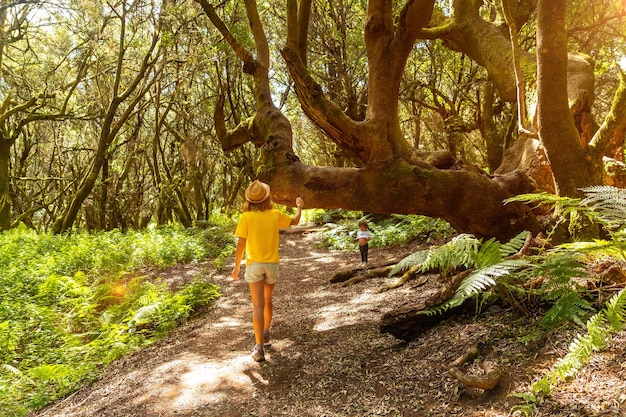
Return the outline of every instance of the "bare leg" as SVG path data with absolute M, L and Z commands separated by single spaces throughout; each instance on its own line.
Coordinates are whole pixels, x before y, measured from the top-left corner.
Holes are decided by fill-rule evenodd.
M 265 301 L 264 290 L 266 285 L 264 281 L 258 281 L 260 282 L 249 283 L 249 287 L 253 306 L 253 313 L 252 317 L 256 343 L 258 345 L 262 345 L 263 341 L 263 332 L 265 325 L 264 313 L 265 309 Z
M 265 283 L 264 288 L 264 324 L 263 331 L 268 331 L 270 327 L 273 315 L 273 305 L 272 300 L 275 284 L 269 284 Z

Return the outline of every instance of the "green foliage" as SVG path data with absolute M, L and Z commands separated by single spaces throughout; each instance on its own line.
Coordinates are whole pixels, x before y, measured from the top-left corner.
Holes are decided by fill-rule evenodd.
M 607 230 L 612 232 L 616 230 L 619 231 L 625 227 L 626 211 L 626 190 L 619 188 L 607 186 L 597 186 L 581 189 L 585 194 L 585 198 L 581 201 L 581 205 L 586 206 L 588 215 L 596 222 L 603 225 Z
M 573 376 L 588 363 L 593 354 L 604 349 L 610 338 L 611 334 L 619 331 L 623 328 L 626 317 L 626 288 L 622 290 L 611 298 L 604 309 L 589 319 L 586 324 L 587 334 L 579 334 L 570 344 L 567 355 L 559 360 L 551 370 L 539 380 L 532 385 L 531 391 L 535 394 L 549 395 L 559 382 Z
M 571 254 L 555 251 L 547 254 L 542 258 L 542 262 L 533 268 L 533 275 L 546 277 L 542 286 L 538 291 L 543 300 L 552 305 L 542 318 L 541 323 L 545 328 L 553 328 L 567 321 L 573 322 L 579 325 L 583 325 L 589 311 L 593 310 L 590 304 L 582 298 L 586 291 L 575 279 L 587 277 L 588 274 L 584 264 Z
M 197 279 L 176 292 L 171 292 L 164 283 L 147 280 L 145 276 L 130 273 L 138 269 L 169 266 L 181 262 L 194 262 L 216 256 L 226 256 L 225 242 L 232 242 L 231 234 L 217 226 L 203 230 L 187 230 L 177 225 L 137 232 L 78 233 L 70 235 L 40 234 L 22 227 L 0 234 L 0 289 L 3 293 L 0 304 L 0 401 L 3 405 L 3 416 L 21 416 L 67 394 L 98 375 L 104 365 L 163 336 L 195 310 L 219 297 L 218 288 L 213 284 Z
M 609 259 L 625 260 L 624 226 L 626 222 L 626 192 L 622 189 L 601 186 L 582 189 L 587 196 L 579 202 L 576 216 L 570 216 L 570 221 L 576 221 L 583 217 L 603 226 L 611 240 L 596 240 L 589 242 L 577 242 L 559 245 L 536 259 L 537 265 L 533 273 L 547 278 L 540 290 L 544 299 L 553 303 L 542 319 L 541 325 L 551 328 L 566 320 L 586 327 L 586 334 L 580 334 L 570 343 L 568 354 L 557 362 L 553 368 L 531 386 L 531 392 L 526 399 L 526 404 L 516 407 L 516 411 L 530 416 L 540 395 L 550 395 L 559 382 L 572 377 L 587 364 L 594 354 L 604 349 L 609 342 L 612 334 L 622 330 L 626 321 L 626 289 L 622 289 L 607 302 L 603 310 L 590 317 L 585 323 L 584 319 L 593 308 L 585 298 L 586 292 L 576 279 L 588 277 L 586 265 L 591 262 Z M 569 206 L 578 205 L 578 200 L 572 199 L 565 203 Z
M 506 200 L 506 202 L 523 202 L 538 207 L 543 207 L 551 210 L 558 215 L 558 220 L 551 233 L 554 233 L 558 225 L 568 222 L 569 230 L 573 237 L 577 229 L 581 224 L 583 217 L 580 213 L 586 213 L 585 208 L 581 206 L 581 200 L 576 198 L 564 197 L 546 193 L 534 194 L 523 194 L 515 196 Z
M 447 222 L 439 219 L 433 219 L 428 217 L 415 215 L 394 215 L 380 221 L 374 221 L 372 215 L 364 215 L 360 212 L 343 212 L 332 211 L 328 212 L 319 212 L 312 217 L 316 222 L 325 224 L 328 230 L 322 234 L 322 240 L 319 246 L 343 250 L 352 250 L 357 248 L 355 240 L 359 221 L 364 220 L 368 222 L 368 228 L 371 234 L 370 247 L 383 247 L 407 243 L 415 239 L 426 240 L 450 236 L 453 231 Z
M 418 272 L 423 272 L 435 269 L 440 271 L 444 278 L 461 269 L 465 270 L 474 268 L 476 270 L 464 278 L 453 297 L 437 307 L 423 312 L 425 314 L 440 314 L 451 308 L 461 305 L 464 301 L 481 293 L 496 285 L 504 277 L 508 277 L 520 269 L 528 267 L 528 262 L 517 260 L 506 260 L 502 258 L 509 254 L 518 252 L 525 240 L 528 233 L 524 232 L 503 245 L 493 239 L 483 242 L 471 235 L 461 234 L 440 247 L 418 252 L 407 257 L 397 264 L 390 272 L 390 276 L 413 267 L 419 267 Z
M 391 276 L 401 271 L 405 271 L 413 267 L 418 266 L 422 272 L 428 271 L 432 269 L 440 270 L 443 277 L 449 276 L 452 271 L 462 266 L 467 268 L 475 266 L 475 263 L 481 244 L 480 240 L 470 235 L 462 234 L 455 237 L 450 241 L 440 247 L 435 247 L 428 250 L 418 252 L 402 260 L 390 271 L 389 275 Z

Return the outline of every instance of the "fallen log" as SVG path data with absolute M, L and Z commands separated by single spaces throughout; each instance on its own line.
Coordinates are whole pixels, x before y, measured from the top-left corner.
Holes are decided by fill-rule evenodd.
M 351 278 L 355 276 L 359 271 L 356 269 L 351 269 L 347 270 L 342 270 L 338 271 L 331 277 L 330 282 L 331 283 L 339 283 L 347 281 Z
M 409 281 L 413 279 L 417 276 L 417 272 L 421 267 L 419 266 L 412 267 L 393 283 L 384 287 L 379 290 L 380 293 L 395 289 L 405 284 Z
M 378 330 L 382 333 L 388 333 L 401 340 L 410 341 L 419 336 L 431 328 L 436 326 L 441 322 L 455 315 L 460 311 L 461 307 L 452 308 L 441 314 L 432 315 L 418 314 L 428 308 L 424 305 L 415 306 L 396 310 L 384 315 L 381 319 Z
M 423 314 L 423 311 L 439 305 L 451 298 L 461 283 L 472 271 L 468 270 L 455 275 L 440 289 L 430 297 L 418 304 L 389 312 L 382 316 L 379 326 L 379 330 L 383 333 L 389 333 L 398 339 L 409 341 L 419 336 L 429 329 L 437 325 L 441 322 L 457 314 L 466 307 L 462 306 L 451 308 L 440 314 Z

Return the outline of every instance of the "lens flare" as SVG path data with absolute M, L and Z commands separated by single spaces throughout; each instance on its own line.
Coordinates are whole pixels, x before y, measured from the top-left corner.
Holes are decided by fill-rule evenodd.
M 115 297 L 120 297 L 124 296 L 125 292 L 125 286 L 121 284 L 117 284 L 113 287 L 112 291 L 112 295 L 117 296 Z

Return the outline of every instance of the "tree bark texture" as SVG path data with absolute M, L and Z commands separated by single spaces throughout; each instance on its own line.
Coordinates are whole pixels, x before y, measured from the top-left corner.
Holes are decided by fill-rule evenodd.
M 581 144 L 580 137 L 569 110 L 567 78 L 562 74 L 567 74 L 568 65 L 567 42 L 567 34 L 565 28 L 565 13 L 567 0 L 539 0 L 537 22 L 538 99 L 537 114 L 539 137 L 549 160 L 555 180 L 557 194 L 568 196 L 577 196 L 581 194 L 580 188 L 588 185 L 601 183 L 602 168 L 600 163 L 589 158 Z

